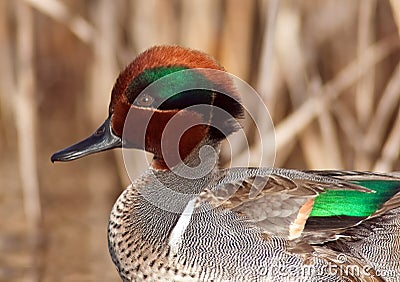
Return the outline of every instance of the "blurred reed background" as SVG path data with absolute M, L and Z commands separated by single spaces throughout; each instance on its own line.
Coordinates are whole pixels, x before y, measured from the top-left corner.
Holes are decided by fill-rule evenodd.
M 109 212 L 116 198 L 128 182 L 120 151 L 108 152 L 66 164 L 50 164 L 50 154 L 87 136 L 106 118 L 111 89 L 118 72 L 141 51 L 155 44 L 178 44 L 202 50 L 216 57 L 229 71 L 250 83 L 262 96 L 271 114 L 276 127 L 277 166 L 306 169 L 328 168 L 389 171 L 400 169 L 400 83 L 399 46 L 400 1 L 376 0 L 299 0 L 197 0 L 193 1 L 175 0 L 114 0 L 0 0 L 0 7 L 0 243 L 0 281 L 120 281 L 107 252 L 106 229 Z M 261 145 L 253 141 L 250 154 L 260 154 Z M 136 171 L 141 171 L 145 164 L 138 163 Z

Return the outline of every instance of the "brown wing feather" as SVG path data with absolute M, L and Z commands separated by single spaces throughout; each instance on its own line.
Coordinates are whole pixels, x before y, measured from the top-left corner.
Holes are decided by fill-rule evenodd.
M 333 190 L 354 190 L 368 193 L 372 191 L 348 181 L 368 179 L 377 179 L 381 180 L 390 179 L 400 179 L 393 175 L 365 172 L 343 171 L 304 171 L 281 169 L 251 168 L 234 168 L 221 170 L 217 184 L 202 192 L 198 201 L 207 201 L 215 207 L 220 207 L 240 213 L 266 231 L 272 233 L 292 239 L 301 236 L 310 211 L 309 205 L 317 195 L 328 189 Z M 304 239 L 310 238 L 310 242 L 321 242 L 334 239 L 336 234 L 344 229 L 336 226 L 329 230 L 324 229 L 321 233 L 318 229 L 313 229 L 313 236 L 306 234 Z M 399 204 L 400 196 L 388 202 L 382 209 L 388 209 Z

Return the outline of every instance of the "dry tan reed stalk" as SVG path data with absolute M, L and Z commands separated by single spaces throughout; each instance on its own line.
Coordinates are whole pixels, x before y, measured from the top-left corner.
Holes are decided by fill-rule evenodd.
M 137 0 L 130 2 L 130 13 L 128 17 L 129 34 L 131 42 L 133 42 L 135 51 L 140 52 L 154 45 L 165 44 L 177 44 L 178 38 L 178 28 L 179 20 L 177 11 L 175 5 L 171 5 L 171 1 L 155 0 Z
M 222 28 L 222 35 L 219 58 L 221 62 L 229 72 L 247 81 L 248 81 L 249 77 L 250 56 L 251 54 L 252 19 L 254 12 L 255 1 L 230 0 L 225 2 L 224 20 Z M 241 41 L 241 45 L 237 43 Z
M 220 39 L 217 41 L 219 44 L 219 49 L 217 53 L 219 60 L 228 72 L 233 74 L 246 81 L 249 81 L 251 59 L 252 37 L 252 33 L 253 25 L 252 18 L 254 14 L 255 5 L 255 1 L 245 1 L 236 0 L 232 1 L 227 1 L 223 2 L 223 15 L 221 23 Z M 250 146 L 246 144 L 241 144 L 242 142 L 239 135 L 233 135 L 230 139 L 230 149 L 238 150 L 233 152 L 231 157 L 241 153 L 243 148 L 245 150 Z M 248 101 L 254 102 L 254 100 L 246 96 L 246 92 L 239 89 L 239 93 L 243 93 L 242 98 L 247 106 L 246 111 L 254 113 L 259 105 L 248 103 Z M 247 118 L 241 121 L 246 132 L 251 129 L 251 121 Z M 247 156 L 243 154 L 244 159 L 236 159 L 235 163 L 244 165 L 247 164 Z M 248 142 L 251 143 L 254 136 L 247 134 Z M 225 150 L 222 150 L 224 158 L 228 155 Z
M 395 163 L 399 158 L 400 154 L 400 108 L 398 111 L 397 118 L 392 128 L 384 145 L 382 150 L 381 155 L 377 161 L 374 166 L 374 170 L 377 171 L 387 172 L 392 171 Z
M 372 67 L 359 81 L 357 85 L 355 100 L 355 105 L 356 115 L 359 121 L 359 125 L 365 130 L 367 128 L 373 114 L 375 101 L 374 100 L 374 89 L 375 85 L 374 72 L 375 67 Z M 374 31 L 375 22 L 374 21 L 376 8 L 377 4 L 376 0 L 359 1 L 360 9 L 359 9 L 358 32 L 358 38 L 357 55 L 361 54 L 369 45 L 371 45 L 375 38 Z M 362 148 L 364 148 L 361 143 L 363 139 L 360 139 L 359 149 L 356 150 L 355 159 L 355 167 L 364 170 L 370 169 L 369 165 L 371 162 L 371 155 Z
M 346 137 L 345 139 L 350 143 L 352 151 L 360 150 L 359 141 L 364 138 L 363 133 L 353 112 L 351 113 L 346 104 L 342 100 L 337 100 L 334 107 L 332 109 L 334 116 L 338 121 L 338 125 L 341 129 Z
M 116 4 L 108 1 L 100 0 L 97 5 L 93 9 L 93 20 L 98 31 L 99 35 L 94 40 L 92 48 L 94 55 L 93 65 L 91 69 L 91 83 L 90 100 L 88 108 L 90 113 L 90 117 L 93 124 L 97 124 L 104 119 L 105 113 L 105 105 L 107 105 L 110 97 L 109 93 L 119 70 L 116 61 L 117 45 L 120 40 L 118 31 L 117 33 L 116 12 Z
M 374 102 L 374 67 L 372 67 L 370 71 L 365 74 L 358 82 L 357 87 L 355 105 L 357 117 L 364 129 L 368 123 L 373 112 Z M 358 40 L 357 53 L 360 55 L 366 48 L 372 44 L 375 38 L 374 32 L 375 18 L 375 12 L 377 4 L 376 0 L 365 0 L 359 2 L 360 7 L 359 11 L 358 30 Z
M 300 11 L 291 5 L 287 4 L 285 5 L 281 4 L 277 18 L 275 34 L 275 55 L 280 66 L 286 83 L 288 87 L 290 102 L 294 107 L 298 107 L 303 102 L 307 95 L 307 87 L 306 83 L 307 77 L 306 64 L 307 64 L 302 44 L 301 23 L 301 16 Z
M 365 151 L 372 155 L 378 154 L 381 147 L 384 141 L 385 135 L 391 120 L 395 112 L 399 108 L 400 100 L 400 62 L 396 68 L 387 84 L 385 89 L 376 107 L 375 113 L 371 119 L 371 122 L 369 127 L 365 139 L 364 137 L 363 147 Z M 371 167 L 373 163 L 368 163 L 366 167 Z
M 32 228 L 35 229 L 39 226 L 41 216 L 36 161 L 36 139 L 35 132 L 37 116 L 35 98 L 35 84 L 33 60 L 33 21 L 31 9 L 20 1 L 18 1 L 17 10 L 18 29 L 17 32 L 17 48 L 18 70 L 16 101 L 14 102 L 19 144 L 19 158 L 21 178 L 24 187 L 26 213 Z
M 12 140 L 12 133 L 8 124 L 12 119 L 12 110 L 14 106 L 10 98 L 16 90 L 15 79 L 13 68 L 11 39 L 11 29 L 8 23 L 8 14 L 9 2 L 5 1 L 0 1 L 0 62 L 1 60 L 0 69 L 0 127 L 1 133 L 4 133 L 4 139 L 0 141 L 0 146 L 2 145 L 11 144 Z
M 391 3 L 394 18 L 397 26 L 398 32 L 400 35 L 400 1 L 398 0 L 390 0 L 390 5 Z
M 330 168 L 333 169 L 339 169 L 344 168 L 344 163 L 341 152 L 340 147 L 340 138 L 337 136 L 339 135 L 337 127 L 334 121 L 333 115 L 331 111 L 333 107 L 330 107 L 330 109 L 321 113 L 317 119 L 318 125 L 317 131 L 320 133 L 318 137 L 320 140 L 320 146 L 313 149 L 309 149 L 316 155 L 316 158 L 318 158 L 318 151 L 320 155 L 319 160 L 320 164 L 315 162 L 313 163 L 308 163 L 308 168 L 312 168 L 319 169 L 322 167 L 326 169 Z M 309 84 L 309 91 L 311 95 L 315 96 L 323 94 L 321 91 L 322 87 L 322 80 L 320 76 L 316 75 L 311 80 Z M 307 135 L 307 129 L 302 133 L 301 138 Z M 314 145 L 310 143 L 310 148 Z M 307 146 L 307 142 L 304 146 Z
M 260 56 L 260 63 L 258 77 L 257 81 L 258 81 L 257 89 L 262 96 L 264 100 L 269 104 L 270 111 L 273 116 L 273 106 L 275 103 L 271 102 L 276 99 L 274 99 L 277 91 L 273 88 L 274 84 L 271 80 L 275 79 L 273 73 L 272 75 L 274 64 L 274 57 L 276 22 L 280 4 L 280 0 L 272 0 L 267 2 L 266 6 L 268 10 L 268 22 L 266 19 L 264 24 L 268 25 L 264 28 L 263 40 L 262 45 L 262 50 Z
M 277 17 L 280 7 L 280 0 L 264 1 L 257 1 L 255 7 L 255 13 L 259 17 L 258 21 L 261 26 L 254 28 L 262 31 L 261 49 L 257 57 L 252 58 L 259 61 L 257 71 L 253 71 L 254 78 L 250 81 L 256 81 L 256 88 L 262 99 L 268 108 L 269 113 L 273 119 L 277 109 L 282 109 L 280 107 L 282 99 L 279 95 L 284 87 L 284 83 L 281 68 L 276 58 L 275 35 L 276 33 Z M 264 105 L 259 104 L 251 108 L 251 112 L 256 114 L 256 118 L 259 118 L 258 122 L 260 133 L 266 136 L 259 138 L 254 138 L 254 142 L 249 151 L 243 152 L 235 157 L 234 161 L 240 162 L 242 160 L 247 159 L 250 155 L 250 165 L 259 165 L 260 154 L 264 154 L 262 166 L 270 166 L 270 159 L 275 157 L 274 147 L 269 142 L 274 139 L 273 132 L 264 131 L 269 127 L 269 119 L 265 115 Z M 255 44 L 260 40 L 256 37 L 253 37 L 253 44 Z M 283 157 L 282 153 L 279 157 Z
M 274 114 L 274 109 L 275 101 L 279 100 L 276 96 L 278 93 L 277 86 L 281 84 L 282 78 L 275 67 L 277 66 L 274 56 L 276 23 L 280 4 L 280 0 L 273 0 L 261 3 L 268 13 L 267 19 L 262 21 L 266 25 L 263 30 L 264 30 L 262 46 L 260 57 L 259 73 L 257 79 L 257 89 L 263 100 L 268 105 L 268 109 L 272 117 Z M 250 157 L 250 165 L 258 159 L 260 154 L 264 154 L 268 156 L 264 160 L 268 161 L 275 152 L 271 152 L 272 147 L 267 140 L 271 140 L 271 136 L 272 132 L 261 132 L 261 134 L 265 134 L 264 139 L 265 142 L 259 143 L 260 139 L 255 139 L 255 144 L 251 147 L 249 152 L 244 152 L 235 157 L 239 160 L 246 159 L 249 154 Z M 264 117 L 264 105 L 255 105 L 255 110 L 251 109 L 253 113 L 258 111 L 260 130 L 268 127 L 268 119 Z M 261 165 L 270 165 L 267 163 L 261 163 Z
M 21 1 L 17 1 L 16 11 L 17 15 L 17 64 L 18 68 L 17 87 L 17 92 L 15 96 L 14 110 L 16 118 L 16 124 L 18 141 L 19 168 L 22 187 L 25 212 L 29 229 L 29 233 L 33 249 L 31 256 L 31 260 L 32 270 L 29 277 L 29 281 L 40 281 L 39 265 L 41 259 L 37 250 L 40 238 L 41 216 L 42 218 L 37 169 L 36 132 L 36 125 L 37 117 L 36 104 L 35 81 L 33 59 L 34 52 L 33 39 L 33 14 L 31 8 Z
M 288 160 L 292 155 L 296 153 L 294 150 L 295 150 L 297 144 L 297 140 L 293 140 L 290 142 L 286 144 L 285 150 L 281 150 L 278 155 L 278 153 L 277 152 L 274 164 L 275 167 L 283 167 L 287 164 Z
M 342 169 L 345 167 L 340 148 L 340 141 L 339 134 L 330 111 L 326 111 L 328 112 L 323 112 L 318 120 L 319 122 L 319 127 L 321 132 L 322 138 L 322 146 L 324 154 L 324 160 L 325 164 L 322 168 L 329 169 Z M 317 169 L 322 167 L 313 167 Z
M 220 7 L 221 5 L 220 0 L 205 0 L 201 1 L 181 1 L 181 22 L 183 23 L 180 30 L 180 43 L 184 46 L 197 49 L 213 55 L 217 55 L 218 31 L 217 25 L 218 26 L 220 19 Z
M 42 13 L 48 16 L 56 21 L 63 23 L 69 30 L 83 42 L 87 44 L 91 44 L 97 35 L 95 30 L 91 24 L 81 16 L 73 14 L 71 12 L 63 2 L 59 0 L 23 0 L 28 4 Z

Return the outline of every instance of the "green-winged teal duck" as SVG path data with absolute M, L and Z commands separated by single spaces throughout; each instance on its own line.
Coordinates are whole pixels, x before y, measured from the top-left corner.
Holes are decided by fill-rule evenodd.
M 209 75 L 205 69 L 223 71 L 222 67 L 212 58 L 204 53 L 176 46 L 158 46 L 141 53 L 119 76 L 112 91 L 108 118 L 95 133 L 86 139 L 54 154 L 51 161 L 69 161 L 94 153 L 118 147 L 134 148 L 151 152 L 154 157 L 147 171 L 129 185 L 120 196 L 112 209 L 108 229 L 109 252 L 123 281 L 400 281 L 400 178 L 392 174 L 345 171 L 306 171 L 259 167 L 219 169 L 216 161 L 221 141 L 238 129 L 235 121 L 242 117 L 242 107 L 230 78 L 222 72 L 218 75 Z M 174 94 L 172 89 L 178 85 L 189 86 L 194 80 L 209 83 L 210 88 L 191 89 Z M 178 74 L 164 86 L 147 91 L 142 90 L 157 80 L 170 74 Z M 184 70 L 199 69 L 204 69 L 184 74 Z M 213 108 L 221 109 L 224 114 L 218 113 Z M 222 91 L 212 90 L 217 85 Z M 198 105 L 207 105 L 213 107 L 195 107 Z M 173 120 L 173 126 L 167 127 Z

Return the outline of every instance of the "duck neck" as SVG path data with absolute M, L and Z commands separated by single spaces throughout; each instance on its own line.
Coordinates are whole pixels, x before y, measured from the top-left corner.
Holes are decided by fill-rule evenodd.
M 182 140 L 173 144 L 179 144 L 179 148 L 174 151 L 174 147 L 167 144 L 165 145 L 164 150 L 161 150 L 155 153 L 151 164 L 151 168 L 157 170 L 168 170 L 176 172 L 183 171 L 192 174 L 197 174 L 196 171 L 210 171 L 217 167 L 220 149 L 220 142 L 212 139 L 206 136 L 201 139 L 197 136 L 187 136 L 183 135 Z M 192 175 L 196 178 L 197 178 L 197 175 Z M 159 148 L 163 148 L 162 144 Z

